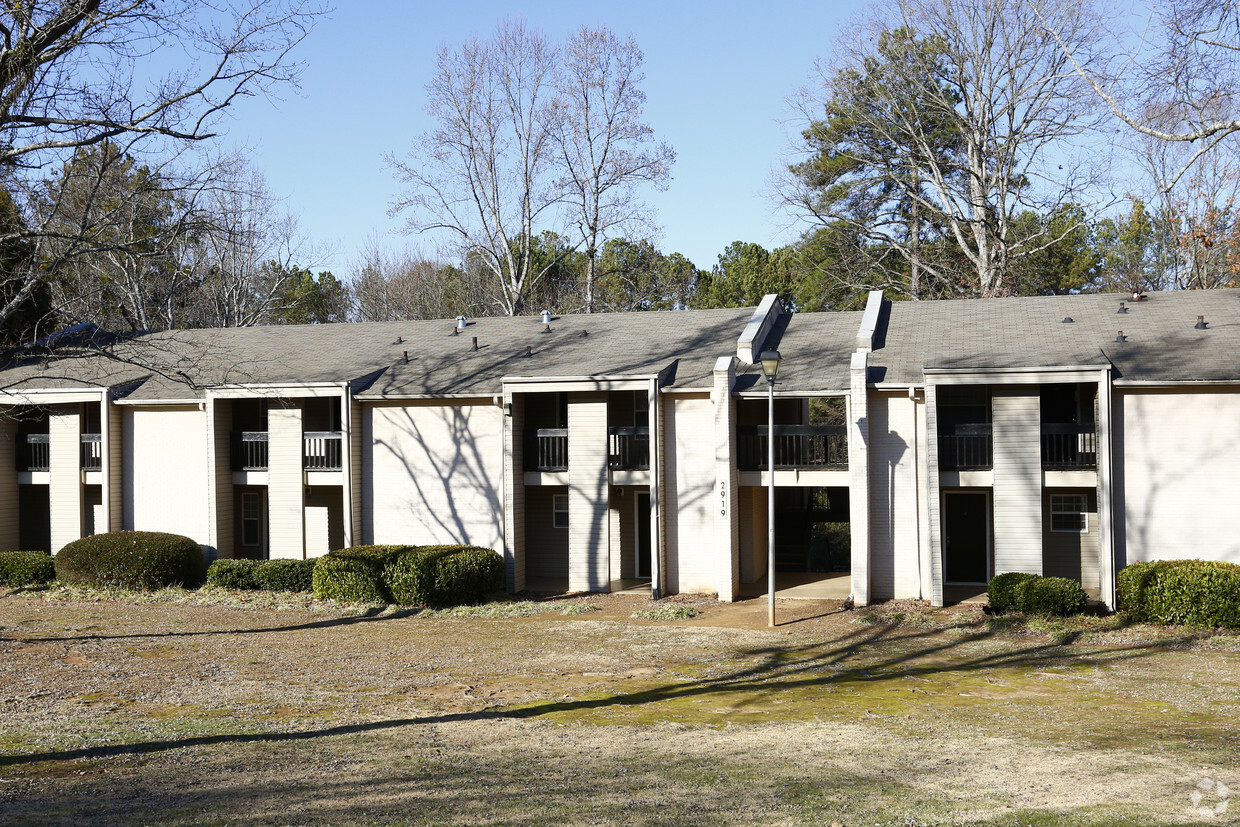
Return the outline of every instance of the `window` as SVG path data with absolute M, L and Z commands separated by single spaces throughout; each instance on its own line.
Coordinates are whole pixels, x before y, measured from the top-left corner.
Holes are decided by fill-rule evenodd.
M 243 492 L 241 496 L 242 511 L 241 520 L 242 546 L 261 546 L 261 532 L 262 519 L 261 496 L 260 492 Z
M 568 495 L 554 495 L 553 500 L 553 527 L 558 528 L 568 528 L 569 524 L 569 499 Z
M 1088 506 L 1087 497 L 1083 495 L 1051 495 L 1051 530 L 1058 532 L 1087 533 L 1089 529 L 1088 524 Z

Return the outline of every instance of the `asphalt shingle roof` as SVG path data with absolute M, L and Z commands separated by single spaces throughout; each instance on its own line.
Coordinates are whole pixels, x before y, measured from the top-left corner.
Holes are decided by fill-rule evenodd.
M 1141 302 L 1131 302 L 1127 294 L 1107 294 L 891 303 L 871 360 L 871 382 L 922 383 L 925 369 L 980 369 L 1115 365 L 1117 379 L 1133 381 L 1240 381 L 1240 290 L 1150 292 Z M 1199 314 L 1209 323 L 1206 330 L 1193 329 Z M 1114 341 L 1121 329 L 1128 342 Z M 1124 301 L 1127 313 L 1117 313 L 1120 301 Z
M 505 377 L 556 378 L 655 374 L 668 369 L 672 389 L 709 389 L 716 359 L 733 353 L 753 308 L 555 316 L 549 334 L 537 317 L 475 319 L 457 336 L 451 320 L 265 327 L 161 332 L 122 342 L 96 356 L 46 362 L 36 359 L 0 370 L 0 390 L 122 386 L 131 402 L 201 398 L 206 387 L 225 384 L 268 385 L 352 382 L 360 398 L 497 394 Z M 1118 382 L 1240 381 L 1240 290 L 1157 292 L 1134 304 L 1123 294 L 885 303 L 870 360 L 870 382 L 922 384 L 925 370 L 1114 366 Z M 776 324 L 772 344 L 781 351 L 780 393 L 843 391 L 849 387 L 849 362 L 862 316 L 861 312 L 784 314 Z M 740 365 L 737 391 L 761 388 L 760 367 Z M 1206 317 L 1207 330 L 1193 329 L 1198 315 Z M 1124 299 L 1128 313 L 1115 312 Z M 1114 341 L 1120 329 L 1128 341 Z

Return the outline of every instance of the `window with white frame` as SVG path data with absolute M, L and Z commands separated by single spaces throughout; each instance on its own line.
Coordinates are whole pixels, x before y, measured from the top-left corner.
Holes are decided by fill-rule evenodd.
M 241 496 L 242 514 L 241 524 L 242 532 L 242 546 L 257 546 L 261 545 L 262 510 L 261 505 L 261 494 L 257 492 L 243 492 Z
M 558 528 L 569 528 L 569 499 L 568 495 L 554 495 L 553 500 L 553 527 Z
M 1051 530 L 1057 532 L 1087 533 L 1089 529 L 1088 520 L 1088 498 L 1084 495 L 1052 495 L 1050 512 Z

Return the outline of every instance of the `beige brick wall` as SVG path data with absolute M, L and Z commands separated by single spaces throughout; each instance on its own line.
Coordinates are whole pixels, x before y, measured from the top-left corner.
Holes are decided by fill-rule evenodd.
M 576 393 L 570 395 L 568 402 L 569 504 L 569 591 L 605 591 L 609 588 L 610 572 L 609 482 L 607 464 L 608 439 L 607 430 L 607 393 Z
M 304 516 L 305 498 L 304 488 L 302 408 L 298 401 L 294 400 L 279 404 L 272 404 L 268 411 L 268 465 L 269 559 L 304 559 L 306 555 Z
M 708 395 L 674 395 L 666 398 L 664 407 L 666 448 L 663 481 L 666 509 L 664 513 L 666 545 L 667 585 L 669 593 L 691 593 L 716 594 L 719 583 L 714 513 L 717 499 L 713 440 L 702 437 L 713 433 L 714 407 Z
M 714 456 L 712 501 L 710 507 L 714 523 L 715 540 L 713 565 L 716 571 L 715 590 L 720 600 L 731 601 L 738 596 L 741 576 L 739 474 L 737 463 L 737 405 L 730 395 L 735 375 L 735 357 L 727 357 L 718 361 L 713 374 L 712 397 Z
M 904 393 L 869 393 L 869 476 L 871 561 L 870 576 L 872 596 L 874 600 L 917 598 L 920 590 L 919 574 L 918 521 L 916 443 L 916 404 Z
M 163 531 L 185 535 L 204 545 L 210 542 L 210 525 L 207 464 L 210 456 L 207 440 L 206 413 L 195 407 L 126 408 L 123 415 L 124 471 L 123 484 L 124 528 L 134 530 Z
M 503 514 L 501 503 L 503 463 L 503 411 L 486 399 L 470 403 L 446 402 L 370 406 L 369 510 L 374 543 L 466 543 L 499 550 L 502 546 Z
M 81 480 L 80 443 L 81 427 L 80 404 L 56 405 L 49 411 L 50 468 L 49 478 L 52 552 L 57 552 L 66 544 L 82 537 L 83 519 L 83 496 Z
M 1169 391 L 1126 391 L 1118 396 L 1116 423 L 1123 437 L 1114 445 L 1116 482 L 1123 492 L 1118 520 L 1123 522 L 1123 552 L 1120 564 L 1161 559 L 1204 559 L 1240 563 L 1240 509 L 1235 504 L 1235 492 L 1240 489 L 1240 395 L 1234 388 L 1203 392 Z

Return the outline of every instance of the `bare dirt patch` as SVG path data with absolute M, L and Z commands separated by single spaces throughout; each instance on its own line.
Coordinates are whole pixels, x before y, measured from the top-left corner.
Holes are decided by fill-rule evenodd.
M 973 610 L 932 611 L 910 603 L 859 614 L 830 603 L 780 602 L 781 628 L 768 630 L 762 600 L 731 605 L 687 600 L 702 614 L 676 622 L 631 619 L 650 600 L 624 595 L 574 598 L 598 611 L 470 618 L 264 599 L 221 606 L 199 597 L 99 601 L 17 594 L 0 597 L 0 816 L 5 823 L 180 823 L 671 823 L 1112 824 L 1224 823 L 1217 786 L 1195 804 L 1190 797 L 1204 779 L 1240 790 L 1240 648 L 1235 637 L 1096 622 L 1071 628 L 994 623 Z

